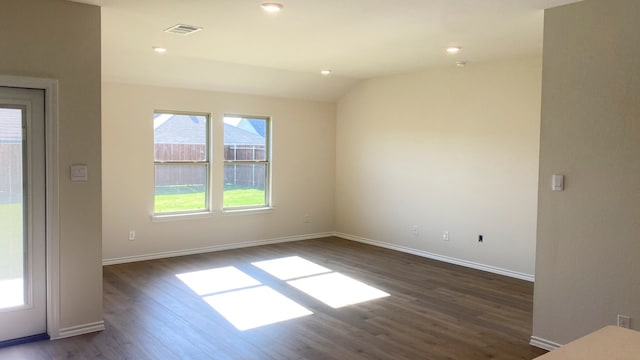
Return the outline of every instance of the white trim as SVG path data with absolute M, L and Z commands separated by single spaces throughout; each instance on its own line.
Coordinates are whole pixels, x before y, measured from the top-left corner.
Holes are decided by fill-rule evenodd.
M 91 323 L 74 326 L 66 328 L 60 329 L 57 337 L 51 337 L 51 340 L 59 339 L 81 335 L 89 333 L 102 331 L 106 329 L 105 328 L 104 321 L 100 321 Z
M 0 75 L 0 86 L 22 88 L 41 89 L 45 91 L 45 116 L 46 168 L 46 236 L 47 286 L 47 332 L 51 338 L 58 338 L 60 331 L 60 301 L 59 288 L 60 284 L 59 273 L 59 200 L 58 173 L 58 80 Z
M 225 216 L 250 215 L 263 214 L 271 213 L 276 209 L 273 207 L 255 207 L 253 208 L 223 208 L 222 213 Z
M 453 264 L 475 269 L 515 278 L 532 282 L 535 280 L 534 275 L 519 272 L 474 262 L 432 253 L 425 251 L 379 241 L 337 232 L 336 231 L 335 236 L 345 239 L 394 250 L 415 255 L 440 261 Z
M 286 237 L 263 240 L 252 241 L 232 244 L 218 245 L 207 247 L 173 251 L 116 258 L 106 259 L 103 260 L 103 265 L 110 265 L 133 262 L 181 256 L 220 251 L 258 246 L 265 245 L 306 240 L 328 237 L 334 236 L 334 232 L 328 232 L 326 233 L 320 233 Z
M 171 221 L 192 220 L 210 218 L 214 216 L 214 211 L 204 211 L 202 212 L 182 213 L 164 214 L 166 215 L 159 214 L 155 214 L 151 215 L 151 222 L 167 222 Z
M 551 341 L 534 336 L 531 336 L 530 341 L 530 345 L 546 350 L 551 351 L 555 350 L 561 347 L 562 345 Z

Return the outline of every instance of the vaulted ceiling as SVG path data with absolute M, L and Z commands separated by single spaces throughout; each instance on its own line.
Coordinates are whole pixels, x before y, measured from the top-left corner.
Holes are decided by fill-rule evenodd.
M 284 9 L 278 13 L 268 13 L 262 10 L 260 0 L 76 0 L 102 7 L 102 56 L 103 80 L 110 81 L 332 101 L 337 99 L 353 85 L 363 79 L 410 72 L 437 66 L 455 66 L 455 61 L 467 61 L 469 66 L 483 61 L 542 53 L 543 9 L 572 3 L 578 0 L 342 0 L 281 0 Z M 163 31 L 176 24 L 194 25 L 204 29 L 190 35 L 177 35 Z M 446 46 L 462 46 L 462 51 L 455 56 L 445 53 Z M 151 49 L 155 46 L 167 48 L 167 53 L 158 54 Z M 320 76 L 320 69 L 332 69 L 331 76 Z

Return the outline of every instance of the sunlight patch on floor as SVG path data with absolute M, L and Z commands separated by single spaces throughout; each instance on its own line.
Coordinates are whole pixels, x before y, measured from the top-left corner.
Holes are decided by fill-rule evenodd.
M 192 272 L 175 275 L 188 286 L 197 294 L 201 296 L 261 285 L 262 283 L 233 266 Z
M 236 328 L 241 331 L 252 329 L 313 314 L 314 313 L 235 267 L 231 266 L 179 274 L 175 275 Z M 253 262 L 252 265 L 333 308 L 339 308 L 391 296 L 388 293 L 298 256 L 291 256 L 282 258 Z
M 338 308 L 390 296 L 390 294 L 339 273 L 331 273 L 286 282 L 290 285 L 326 304 L 334 308 Z
M 313 314 L 313 313 L 305 308 L 235 267 L 230 266 L 191 272 L 175 275 L 197 294 L 215 310 L 240 331 L 251 329 Z
M 251 264 L 274 276 L 281 280 L 287 280 L 325 273 L 331 272 L 332 270 L 305 259 L 298 256 L 293 256 L 276 259 L 257 262 Z
M 6 309 L 25 305 L 24 292 L 24 286 L 23 279 L 19 278 L 18 279 L 0 280 L 0 309 Z
M 251 329 L 313 314 L 313 313 L 305 308 L 269 287 L 264 286 L 224 293 L 219 295 L 207 296 L 203 298 L 208 304 L 228 320 L 233 326 L 242 331 Z

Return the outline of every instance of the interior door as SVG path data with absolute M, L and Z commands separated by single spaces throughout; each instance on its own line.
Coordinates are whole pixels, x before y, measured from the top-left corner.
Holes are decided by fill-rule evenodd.
M 45 200 L 45 154 L 44 91 L 40 90 L 0 87 L 0 346 L 16 339 L 46 334 L 46 277 Z

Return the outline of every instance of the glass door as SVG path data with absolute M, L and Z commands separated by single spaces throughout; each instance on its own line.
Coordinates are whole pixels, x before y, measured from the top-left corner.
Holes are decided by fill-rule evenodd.
M 0 87 L 0 346 L 6 341 L 46 333 L 45 225 L 44 106 L 44 91 Z
M 0 310 L 10 309 L 23 306 L 27 303 L 25 267 L 25 214 L 27 207 L 24 201 L 24 180 L 23 163 L 25 143 L 22 138 L 23 121 L 26 112 L 23 107 L 10 108 L 5 106 L 0 109 L 0 259 L 0 295 Z

